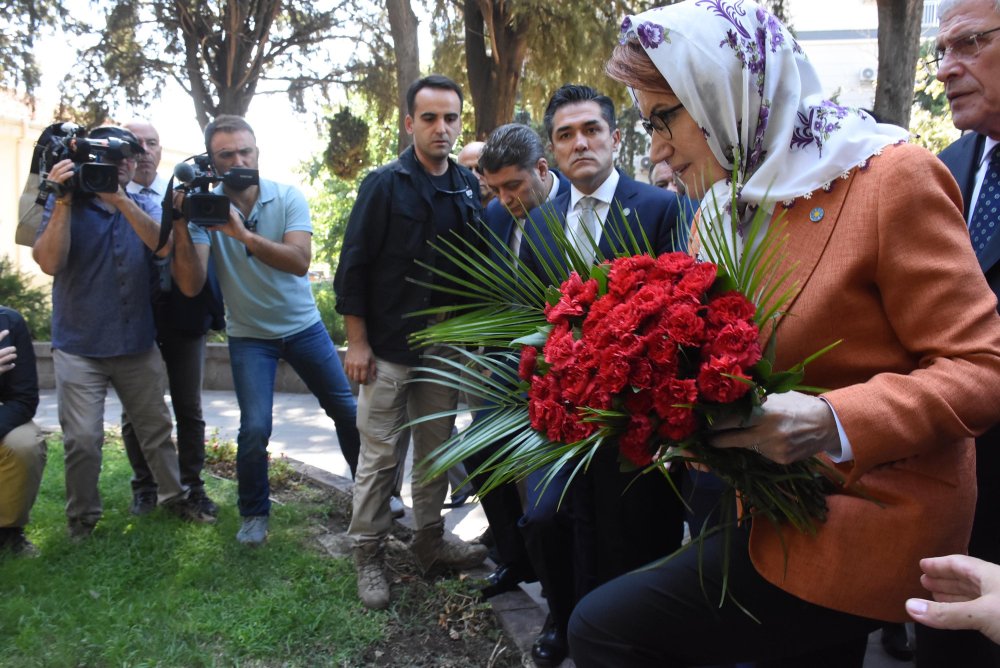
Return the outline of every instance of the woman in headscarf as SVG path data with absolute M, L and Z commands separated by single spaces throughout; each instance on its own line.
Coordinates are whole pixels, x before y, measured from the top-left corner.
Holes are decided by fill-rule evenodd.
M 775 462 L 788 463 L 814 455 L 827 456 L 860 494 L 840 493 L 828 497 L 828 516 L 813 536 L 760 518 L 734 528 L 729 549 L 720 533 L 663 565 L 621 576 L 589 594 L 577 605 L 570 627 L 571 654 L 578 666 L 681 666 L 757 660 L 759 666 L 862 666 L 867 634 L 886 621 L 906 621 L 905 599 L 921 595 L 919 558 L 966 549 L 975 498 L 973 437 L 1000 419 L 1000 318 L 970 245 L 957 186 L 945 167 L 924 149 L 906 143 L 906 132 L 823 98 L 816 74 L 793 37 L 774 17 L 750 1 L 690 0 L 624 19 L 622 40 L 606 67 L 610 76 L 630 87 L 652 138 L 651 161 L 667 161 L 692 195 L 703 200 L 694 235 L 712 225 L 733 224 L 742 230 L 755 209 L 764 209 L 772 222 L 784 213 L 786 264 L 799 289 L 775 327 L 777 368 L 787 368 L 835 340 L 843 343 L 808 366 L 805 385 L 828 389 L 819 397 L 796 392 L 771 395 L 752 426 L 717 425 L 713 446 L 748 448 Z M 717 213 L 729 199 L 735 169 L 737 196 L 736 223 Z

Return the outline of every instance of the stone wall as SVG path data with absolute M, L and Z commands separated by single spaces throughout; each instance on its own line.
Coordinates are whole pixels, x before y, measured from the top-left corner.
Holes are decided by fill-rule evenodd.
M 208 343 L 206 353 L 205 375 L 203 389 L 208 390 L 233 391 L 233 385 L 227 343 Z M 47 342 L 34 342 L 34 348 L 36 356 L 40 389 L 54 389 L 55 381 L 52 363 L 51 344 Z M 285 361 L 279 361 L 275 386 L 276 392 L 307 393 L 308 389 L 297 375 Z M 346 349 L 340 348 L 339 353 L 342 361 Z

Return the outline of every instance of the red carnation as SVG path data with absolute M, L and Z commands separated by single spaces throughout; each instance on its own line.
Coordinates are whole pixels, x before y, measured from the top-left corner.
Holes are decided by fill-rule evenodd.
M 709 300 L 707 318 L 712 325 L 719 326 L 739 320 L 748 321 L 752 320 L 756 312 L 755 305 L 739 292 L 731 291 Z
M 677 302 L 668 309 L 666 316 L 665 325 L 668 337 L 679 345 L 690 346 L 700 345 L 704 341 L 705 327 L 705 322 L 700 313 L 701 307 L 697 302 Z
M 688 270 L 676 285 L 675 292 L 689 295 L 700 300 L 716 280 L 718 272 L 716 265 L 706 262 L 697 263 Z
M 713 357 L 703 364 L 699 373 L 697 383 L 703 397 L 708 400 L 723 403 L 730 403 L 746 394 L 750 390 L 750 385 L 737 379 L 742 378 L 749 380 L 734 357 L 727 355 L 719 357 Z
M 759 331 L 756 325 L 745 321 L 736 321 L 723 326 L 705 346 L 702 352 L 704 358 L 729 356 L 733 357 L 742 368 L 747 369 L 759 362 L 762 356 L 759 340 Z
M 521 355 L 518 373 L 519 377 L 524 381 L 528 381 L 534 373 L 536 368 L 538 350 L 533 346 L 522 346 Z
M 560 287 L 561 297 L 556 305 L 546 305 L 545 314 L 548 322 L 555 324 L 570 318 L 584 316 L 586 307 L 593 303 L 597 296 L 598 285 L 595 279 L 588 279 L 585 283 L 576 272 L 572 272 L 568 278 Z
M 649 281 L 665 281 L 675 282 L 691 267 L 696 263 L 695 259 L 686 253 L 678 252 L 661 254 L 656 260 L 656 262 L 649 276 Z
M 652 461 L 653 450 L 650 445 L 650 440 L 654 432 L 650 419 L 644 415 L 637 415 L 633 414 L 625 431 L 619 438 L 620 451 L 625 458 L 636 466 L 643 467 L 649 465 Z

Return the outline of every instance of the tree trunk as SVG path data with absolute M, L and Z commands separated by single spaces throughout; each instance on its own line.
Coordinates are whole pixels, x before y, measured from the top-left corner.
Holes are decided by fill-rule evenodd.
M 396 74 L 398 93 L 397 97 L 399 111 L 397 153 L 401 153 L 411 142 L 410 136 L 405 130 L 404 121 L 407 114 L 406 91 L 411 84 L 419 78 L 419 61 L 417 19 L 409 0 L 387 0 L 387 8 L 391 34 L 393 41 L 396 60 Z
M 878 76 L 874 107 L 875 114 L 882 122 L 893 123 L 908 129 L 913 100 L 917 58 L 919 54 L 920 38 L 923 10 L 923 0 L 878 0 Z
M 470 91 L 476 113 L 475 124 L 475 137 L 483 141 L 496 126 L 512 121 L 518 88 L 527 51 L 528 18 L 522 17 L 516 22 L 511 14 L 511 3 L 506 0 L 465 0 L 463 10 L 465 30 L 466 59 Z M 487 52 L 487 35 L 491 41 Z

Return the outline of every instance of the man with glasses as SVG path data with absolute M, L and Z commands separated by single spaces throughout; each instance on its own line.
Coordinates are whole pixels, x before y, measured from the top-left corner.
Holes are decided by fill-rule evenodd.
M 938 7 L 940 22 L 936 53 L 929 63 L 945 87 L 955 126 L 965 132 L 964 136 L 943 151 L 939 157 L 948 166 L 962 190 L 965 216 L 970 228 L 970 237 L 986 279 L 996 294 L 1000 296 L 1000 186 L 1000 14 L 1000 0 L 943 0 Z M 986 560 L 1000 563 L 1000 427 L 995 427 L 976 439 L 978 499 L 968 554 Z M 944 631 L 917 624 L 917 665 L 923 667 L 949 665 L 973 668 L 1000 666 L 1000 647 L 975 631 Z
M 558 666 L 567 654 L 566 633 L 569 617 L 577 600 L 597 585 L 672 552 L 680 546 L 683 530 L 683 506 L 664 477 L 621 473 L 614 452 L 599 453 L 585 475 L 577 476 L 561 507 L 544 514 L 536 508 L 530 521 L 522 527 L 527 545 L 546 545 L 545 551 L 532 549 L 532 562 L 549 602 L 550 616 L 531 650 L 534 662 L 540 666 Z M 633 238 L 643 245 L 646 238 L 655 254 L 681 249 L 674 242 L 685 237 L 694 209 L 688 199 L 634 180 L 613 165 L 621 140 L 612 100 L 587 86 L 566 84 L 551 96 L 543 120 L 555 161 L 571 188 L 561 189 L 553 200 L 530 212 L 524 232 L 541 252 L 556 248 L 546 218 L 557 217 L 564 227 L 567 238 L 584 260 L 596 261 L 629 251 Z M 553 265 L 565 276 L 571 268 L 568 258 L 557 252 L 543 261 L 528 252 L 523 261 L 536 275 L 545 277 L 544 266 Z M 672 109 L 644 123 L 647 131 L 669 132 L 668 121 L 679 109 Z M 658 531 L 650 531 L 639 518 L 658 517 Z
M 343 313 L 349 340 L 345 366 L 349 378 L 360 384 L 358 423 L 362 442 L 349 535 L 353 541 L 359 596 L 366 608 L 379 609 L 389 605 L 389 585 L 384 573 L 382 550 L 392 522 L 389 503 L 399 459 L 396 444 L 399 430 L 409 421 L 457 408 L 457 392 L 436 384 L 420 382 L 420 367 L 450 368 L 439 359 L 456 355 L 440 345 L 417 350 L 409 345 L 409 335 L 448 315 L 411 317 L 421 309 L 455 306 L 456 296 L 427 287 L 446 280 L 427 267 L 456 275 L 460 270 L 434 249 L 434 243 L 461 234 L 473 239 L 472 228 L 482 213 L 478 178 L 449 157 L 461 128 L 462 91 L 454 81 L 438 74 L 416 80 L 407 90 L 405 128 L 414 141 L 396 160 L 373 171 L 362 181 L 349 221 L 334 282 L 338 312 Z M 414 473 L 412 489 L 415 529 L 411 550 L 424 573 L 436 567 L 459 569 L 476 566 L 487 556 L 485 547 L 445 539 L 441 511 L 449 483 L 444 476 L 426 481 L 419 472 L 425 457 L 450 436 L 454 415 L 412 425 Z
M 158 246 L 160 205 L 148 198 L 131 195 L 125 189 L 136 169 L 135 155 L 143 151 L 136 137 L 124 128 L 106 126 L 91 131 L 89 139 L 122 141 L 127 148 L 105 151 L 101 160 L 117 166 L 118 186 L 117 192 L 83 193 L 69 185 L 77 166 L 69 159 L 55 163 L 46 178 L 60 188 L 49 197 L 33 249 L 33 257 L 45 273 L 53 276 L 52 344 L 60 426 L 64 434 L 68 530 L 71 540 L 81 541 L 91 536 L 103 510 L 98 487 L 104 431 L 104 405 L 108 385 L 113 386 L 134 426 L 142 452 L 157 486 L 159 506 L 187 520 L 210 523 L 215 520 L 189 500 L 189 488 L 180 481 L 177 454 L 171 439 L 172 423 L 164 398 L 165 378 L 162 360 L 156 348 L 151 298 L 150 250 Z
M 359 441 L 355 424 L 356 405 L 338 355 L 318 312 L 308 278 L 312 231 L 308 203 L 297 188 L 261 178 L 257 184 L 221 185 L 214 192 L 228 196 L 231 204 L 228 220 L 222 226 L 200 227 L 180 219 L 174 227 L 173 273 L 179 287 L 188 296 L 198 295 L 205 283 L 210 254 L 214 263 L 226 307 L 226 326 L 234 385 L 240 409 L 240 426 L 237 438 L 238 508 L 243 521 L 236 537 L 243 545 L 260 546 L 268 536 L 270 509 L 267 448 L 272 428 L 273 397 L 278 360 L 284 359 L 302 379 L 335 424 L 339 445 L 353 475 L 355 471 Z M 222 114 L 205 127 L 205 145 L 215 170 L 220 176 L 235 168 L 258 170 L 259 151 L 253 130 L 243 117 Z M 183 194 L 176 194 L 174 208 L 183 210 Z
M 224 327 L 221 297 L 214 272 L 210 271 L 206 286 L 198 296 L 191 298 L 184 295 L 170 278 L 170 258 L 154 258 L 152 268 L 154 274 L 153 305 L 158 348 L 164 361 L 177 433 L 177 444 L 181 481 L 190 488 L 190 497 L 207 515 L 216 516 L 218 508 L 206 493 L 201 475 L 205 459 L 205 424 L 202 411 L 202 388 L 204 372 L 206 334 L 210 328 L 220 330 Z M 137 137 L 144 151 L 137 157 L 135 174 L 125 190 L 160 203 L 167 193 L 168 181 L 156 172 L 163 154 L 158 132 L 151 123 L 135 119 L 124 126 Z M 133 499 L 129 510 L 136 515 L 145 515 L 155 509 L 157 496 L 155 482 L 139 446 L 135 431 L 127 417 L 123 413 L 122 440 L 134 473 L 132 481 Z

